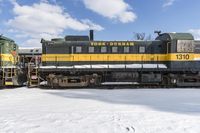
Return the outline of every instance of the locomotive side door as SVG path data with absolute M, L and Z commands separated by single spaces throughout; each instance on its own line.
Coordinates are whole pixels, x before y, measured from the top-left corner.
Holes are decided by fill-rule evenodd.
M 170 53 L 171 47 L 170 49 L 171 45 L 171 42 L 169 41 L 164 41 L 165 46 L 164 44 L 163 46 L 162 50 L 163 48 L 163 53 L 165 54 L 164 63 L 164 65 L 165 63 L 167 67 L 170 68 L 170 63 L 169 63 L 171 59 L 170 55 L 171 51 Z
M 151 64 L 155 64 L 156 62 L 155 56 L 156 48 L 154 44 L 151 44 L 150 48 L 151 46 L 151 58 L 150 56 L 151 60 Z

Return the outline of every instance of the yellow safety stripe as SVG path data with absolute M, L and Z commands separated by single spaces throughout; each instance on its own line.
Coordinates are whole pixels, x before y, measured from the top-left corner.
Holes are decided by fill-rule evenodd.
M 15 61 L 15 59 L 13 55 L 11 54 L 0 54 L 1 61 L 6 61 L 14 63 Z
M 13 82 L 5 82 L 5 85 L 10 86 L 14 85 Z
M 177 53 L 175 54 L 43 54 L 42 57 L 42 61 L 54 61 L 52 62 L 59 61 L 191 61 L 200 60 L 200 54 L 188 53 Z

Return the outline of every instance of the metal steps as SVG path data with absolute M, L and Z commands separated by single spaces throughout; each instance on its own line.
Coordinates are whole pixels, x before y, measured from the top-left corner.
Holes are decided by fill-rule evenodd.
M 40 79 L 38 75 L 38 69 L 34 63 L 28 63 L 28 87 L 31 87 L 29 88 L 34 87 L 35 87 L 39 86 L 40 82 Z
M 13 82 L 13 77 L 16 76 L 16 69 L 14 68 L 3 68 L 3 77 L 4 85 L 7 86 L 13 86 L 14 85 Z

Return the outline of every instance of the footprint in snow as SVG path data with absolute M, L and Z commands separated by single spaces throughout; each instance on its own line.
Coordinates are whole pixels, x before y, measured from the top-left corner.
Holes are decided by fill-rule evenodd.
M 132 127 L 126 127 L 126 129 L 128 132 L 132 132 L 135 133 L 135 128 L 131 126 Z

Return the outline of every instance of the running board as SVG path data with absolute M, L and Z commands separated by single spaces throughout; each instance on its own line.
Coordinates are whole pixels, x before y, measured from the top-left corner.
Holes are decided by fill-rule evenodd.
M 105 82 L 101 83 L 101 85 L 139 85 L 139 83 L 137 82 Z
M 200 83 L 189 83 L 185 82 L 187 83 L 177 83 L 177 86 L 180 87 L 200 87 Z

